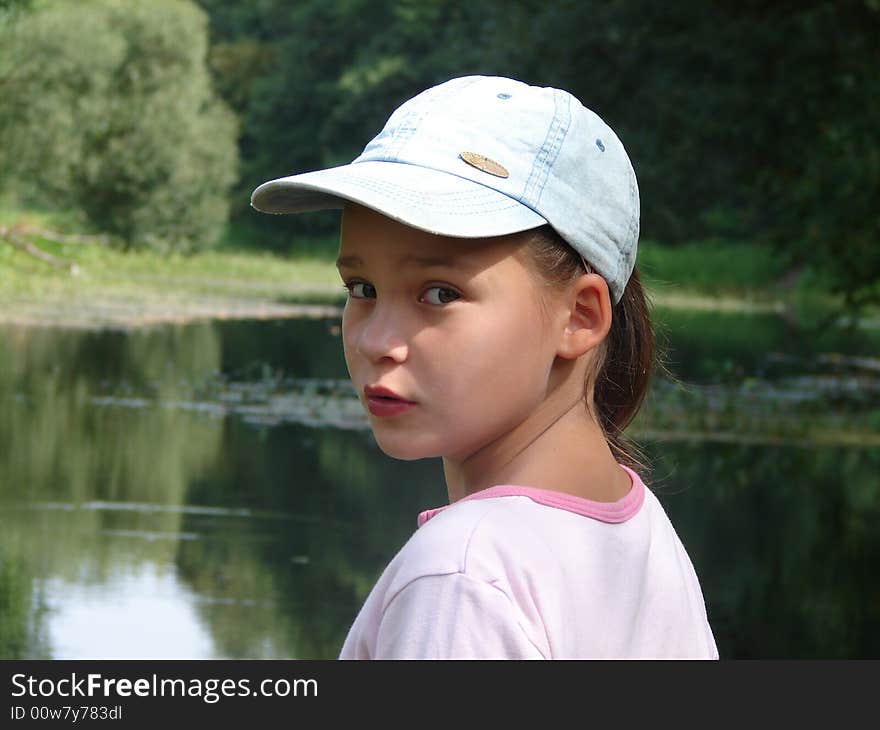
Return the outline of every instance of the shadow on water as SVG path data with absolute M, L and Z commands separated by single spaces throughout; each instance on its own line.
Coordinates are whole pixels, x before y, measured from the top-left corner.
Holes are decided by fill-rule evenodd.
M 383 566 L 412 532 L 418 511 L 445 503 L 445 489 L 440 461 L 395 462 L 377 448 L 347 377 L 337 320 L 205 323 L 120 333 L 17 329 L 0 332 L 0 657 L 328 658 L 336 656 L 349 625 Z M 874 529 L 880 508 L 877 336 L 804 338 L 773 317 L 662 312 L 670 343 L 670 366 L 684 385 L 658 380 L 631 431 L 654 461 L 648 481 L 665 505 L 700 574 L 722 657 L 877 657 L 880 598 L 872 567 L 880 556 Z

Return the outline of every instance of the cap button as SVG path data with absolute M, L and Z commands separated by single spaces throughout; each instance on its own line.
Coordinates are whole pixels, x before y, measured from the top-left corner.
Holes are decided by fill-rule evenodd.
M 509 172 L 501 165 L 488 157 L 473 152 L 463 151 L 458 155 L 462 160 L 473 167 L 489 174 L 502 178 L 509 178 Z

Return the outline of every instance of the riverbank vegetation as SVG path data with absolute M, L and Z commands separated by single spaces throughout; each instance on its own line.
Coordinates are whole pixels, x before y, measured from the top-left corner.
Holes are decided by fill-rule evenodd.
M 283 252 L 261 245 L 259 228 L 231 224 L 217 246 L 209 250 L 186 253 L 141 249 L 126 252 L 110 245 L 99 235 L 79 235 L 77 216 L 0 207 L 0 230 L 8 233 L 0 242 L 0 323 L 49 324 L 83 327 L 134 326 L 159 322 L 211 318 L 288 317 L 305 313 L 300 305 L 342 305 L 346 295 L 334 265 L 338 244 L 334 236 L 297 236 Z M 813 270 L 792 271 L 772 250 L 764 246 L 709 240 L 669 248 L 644 239 L 640 244 L 638 266 L 655 305 L 663 308 L 753 312 L 774 311 L 791 318 L 804 318 L 808 312 L 833 312 L 840 303 L 829 294 L 827 283 Z M 47 260 L 12 243 L 8 239 L 32 241 Z M 874 321 L 863 316 L 863 324 Z

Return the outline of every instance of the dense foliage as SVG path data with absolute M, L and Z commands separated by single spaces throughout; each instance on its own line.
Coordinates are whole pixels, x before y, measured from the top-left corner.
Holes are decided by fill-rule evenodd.
M 793 272 L 809 266 L 852 302 L 880 301 L 880 217 L 876 208 L 880 197 L 880 0 L 810 0 L 768 3 L 755 0 L 606 1 L 322 0 L 231 2 L 224 0 L 86 0 L 79 2 L 0 0 L 0 175 L 15 186 L 70 200 L 100 226 L 136 243 L 164 241 L 170 247 L 210 242 L 230 205 L 235 220 L 263 227 L 262 243 L 279 237 L 287 247 L 292 232 L 328 233 L 336 216 L 261 217 L 248 208 L 250 190 L 265 179 L 350 161 L 381 126 L 394 106 L 425 87 L 463 73 L 502 74 L 570 90 L 617 129 L 633 158 L 642 191 L 642 237 L 668 245 L 718 240 L 759 242 L 783 252 Z M 236 120 L 241 171 L 234 188 Z M 204 61 L 207 53 L 215 87 L 224 104 L 212 92 Z
M 98 228 L 114 235 L 126 245 L 181 249 L 199 248 L 213 243 L 227 220 L 229 187 L 234 181 L 237 166 L 236 121 L 231 111 L 213 92 L 207 68 L 207 19 L 200 7 L 180 0 L 88 0 L 76 3 L 44 2 L 0 25 L 0 133 L 1 181 L 27 199 L 80 210 Z
M 642 189 L 643 237 L 667 243 L 715 239 L 763 241 L 786 253 L 793 267 L 809 265 L 826 273 L 830 283 L 858 298 L 879 298 L 880 254 L 877 206 L 880 176 L 880 2 L 873 0 L 779 2 L 682 0 L 669 4 L 646 0 L 580 1 L 348 0 L 335 2 L 270 0 L 232 4 L 219 0 L 199 0 L 212 19 L 212 66 L 223 94 L 242 118 L 243 173 L 234 204 L 239 215 L 245 214 L 249 190 L 267 178 L 349 161 L 381 126 L 393 107 L 420 89 L 453 76 L 474 73 L 510 75 L 531 83 L 569 89 L 616 128 L 633 158 Z M 303 218 L 287 225 L 322 225 Z

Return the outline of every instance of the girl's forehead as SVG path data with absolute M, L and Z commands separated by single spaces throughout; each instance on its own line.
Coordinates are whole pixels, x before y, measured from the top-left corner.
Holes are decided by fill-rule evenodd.
M 408 226 L 362 206 L 347 205 L 343 213 L 338 265 L 361 265 L 370 263 L 371 259 L 385 263 L 390 261 L 402 266 L 419 266 L 441 265 L 468 268 L 485 268 L 508 258 L 512 258 L 523 243 L 522 237 L 517 235 L 492 238 L 462 238 L 438 235 Z

